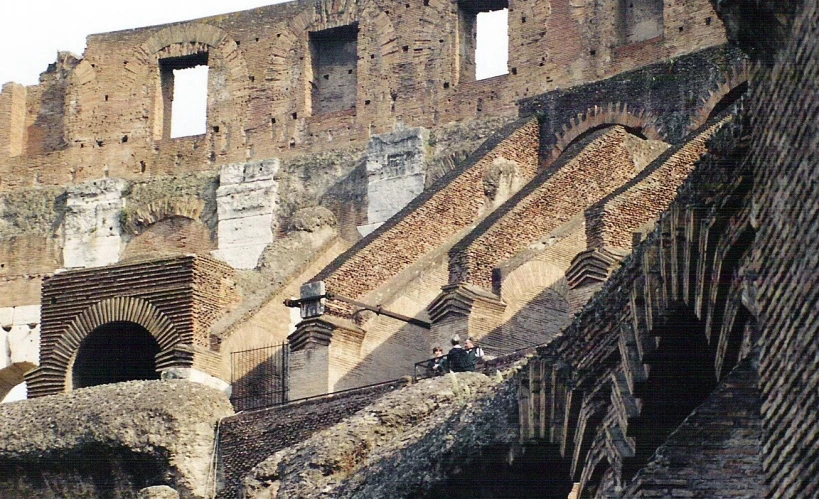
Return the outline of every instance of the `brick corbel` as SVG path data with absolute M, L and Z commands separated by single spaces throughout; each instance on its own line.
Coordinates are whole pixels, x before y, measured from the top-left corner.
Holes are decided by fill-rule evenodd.
M 348 341 L 352 339 L 360 344 L 363 340 L 365 331 L 351 322 L 344 319 L 325 314 L 315 318 L 305 319 L 297 325 L 296 330 L 288 336 L 291 352 L 313 347 L 327 347 L 331 344 L 332 340 L 335 335 L 343 335 Z
M 483 289 L 469 284 L 462 283 L 442 287 L 442 292 L 428 305 L 428 310 L 432 324 L 432 339 L 445 346 L 453 334 L 459 334 L 464 341 L 469 335 L 480 339 L 492 328 L 499 326 L 506 306 L 499 296 Z M 474 320 L 478 313 L 482 316 L 479 321 Z M 498 319 L 487 321 L 487 316 Z

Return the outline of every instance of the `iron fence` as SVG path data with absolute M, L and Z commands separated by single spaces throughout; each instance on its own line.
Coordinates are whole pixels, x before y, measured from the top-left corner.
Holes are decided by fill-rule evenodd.
M 236 411 L 242 411 L 280 405 L 288 401 L 289 381 L 289 346 L 286 342 L 280 344 L 245 350 L 231 353 L 231 382 L 232 388 L 231 401 Z

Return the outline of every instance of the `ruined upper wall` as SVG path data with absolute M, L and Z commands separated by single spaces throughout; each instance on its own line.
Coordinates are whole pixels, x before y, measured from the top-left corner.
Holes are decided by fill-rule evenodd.
M 491 3 L 491 9 L 509 5 L 509 74 L 479 81 L 474 80 L 474 15 L 488 3 L 447 0 L 409 0 L 399 3 L 382 0 L 304 0 L 174 24 L 90 36 L 81 62 L 65 53 L 41 78 L 40 86 L 6 85 L 0 97 L 0 189 L 39 184 L 61 185 L 105 176 L 131 178 L 207 169 L 231 162 L 339 148 L 392 129 L 396 123 L 428 127 L 490 115 L 516 115 L 518 99 L 594 80 L 724 42 L 724 28 L 707 0 L 687 0 L 668 7 L 654 0 L 630 3 L 614 0 L 588 2 L 512 0 Z M 203 135 L 169 139 L 169 70 L 197 64 L 209 65 L 207 128 Z

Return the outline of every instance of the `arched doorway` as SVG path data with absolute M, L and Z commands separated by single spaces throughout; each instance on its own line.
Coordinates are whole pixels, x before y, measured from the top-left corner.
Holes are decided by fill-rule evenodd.
M 160 379 L 156 368 L 155 356 L 160 352 L 160 346 L 148 330 L 134 322 L 112 322 L 94 329 L 80 344 L 72 370 L 73 389 L 126 381 Z

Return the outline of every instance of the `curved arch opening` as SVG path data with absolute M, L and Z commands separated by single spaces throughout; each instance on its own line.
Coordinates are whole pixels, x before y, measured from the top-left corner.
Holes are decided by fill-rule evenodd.
M 133 322 L 112 322 L 96 328 L 80 344 L 72 370 L 72 384 L 74 389 L 126 381 L 159 379 L 155 359 L 160 350 L 159 345 L 147 329 Z
M 554 159 L 555 159 L 579 143 L 584 141 L 591 135 L 599 131 L 619 126 L 625 129 L 630 134 L 642 140 L 648 140 L 650 139 L 646 136 L 642 127 L 635 127 L 620 123 L 610 122 L 606 122 L 589 128 L 583 131 L 569 141 L 564 147 L 556 146 L 552 153 Z
M 734 88 L 729 92 L 716 104 L 707 117 L 706 122 L 714 118 L 740 100 L 747 92 L 749 88 L 749 83 L 745 81 Z

